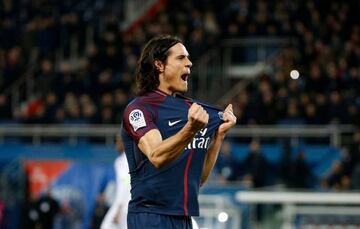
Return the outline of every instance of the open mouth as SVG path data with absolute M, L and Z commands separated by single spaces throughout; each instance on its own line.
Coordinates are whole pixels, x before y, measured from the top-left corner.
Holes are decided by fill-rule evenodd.
M 186 73 L 184 74 L 182 74 L 181 77 L 183 81 L 187 81 L 189 77 L 190 74 Z

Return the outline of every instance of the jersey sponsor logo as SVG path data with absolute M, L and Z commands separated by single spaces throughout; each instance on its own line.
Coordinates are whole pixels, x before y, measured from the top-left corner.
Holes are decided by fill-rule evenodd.
M 129 115 L 129 121 L 135 131 L 139 130 L 138 129 L 146 126 L 146 123 L 144 115 L 142 111 L 138 109 L 134 109 Z
M 180 120 L 179 120 L 172 122 L 169 120 L 168 123 L 169 126 L 173 126 L 178 123 L 182 121 Z
M 207 131 L 207 128 L 205 128 L 201 129 L 198 133 L 202 136 L 206 136 L 205 135 Z
M 185 150 L 190 149 L 207 149 L 211 141 L 211 139 L 210 137 L 206 137 L 205 139 L 205 134 L 206 134 L 208 129 L 206 128 L 204 128 L 199 131 L 193 139 L 188 145 L 185 149 Z
M 192 141 L 188 145 L 185 149 L 185 150 L 192 149 L 207 149 L 209 145 L 211 140 L 210 137 L 205 137 L 207 138 L 201 137 L 194 137 Z

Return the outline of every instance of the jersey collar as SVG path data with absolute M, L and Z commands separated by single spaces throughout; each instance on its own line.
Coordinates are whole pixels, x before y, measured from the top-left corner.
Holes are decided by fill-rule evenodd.
M 159 89 L 155 89 L 154 92 L 163 96 L 170 96 L 170 95 L 163 91 Z
M 157 89 L 154 90 L 154 92 L 161 95 L 166 97 L 166 96 L 181 97 L 181 98 L 191 100 L 191 99 L 186 97 L 179 93 L 175 93 L 171 95 L 157 88 Z

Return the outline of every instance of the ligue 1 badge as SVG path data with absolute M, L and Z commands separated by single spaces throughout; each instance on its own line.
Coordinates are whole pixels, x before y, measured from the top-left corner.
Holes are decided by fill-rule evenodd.
M 129 116 L 129 121 L 135 131 L 137 131 L 139 128 L 147 126 L 146 125 L 146 123 L 144 115 L 142 111 L 138 109 L 136 109 L 132 111 Z

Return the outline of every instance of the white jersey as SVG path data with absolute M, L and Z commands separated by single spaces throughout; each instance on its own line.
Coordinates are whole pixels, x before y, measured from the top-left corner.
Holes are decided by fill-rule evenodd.
M 130 191 L 130 180 L 129 169 L 125 153 L 123 153 L 115 159 L 114 165 L 116 176 L 116 195 L 115 200 L 110 208 L 106 214 L 100 228 L 103 229 L 127 229 L 127 215 L 128 203 L 131 198 Z

